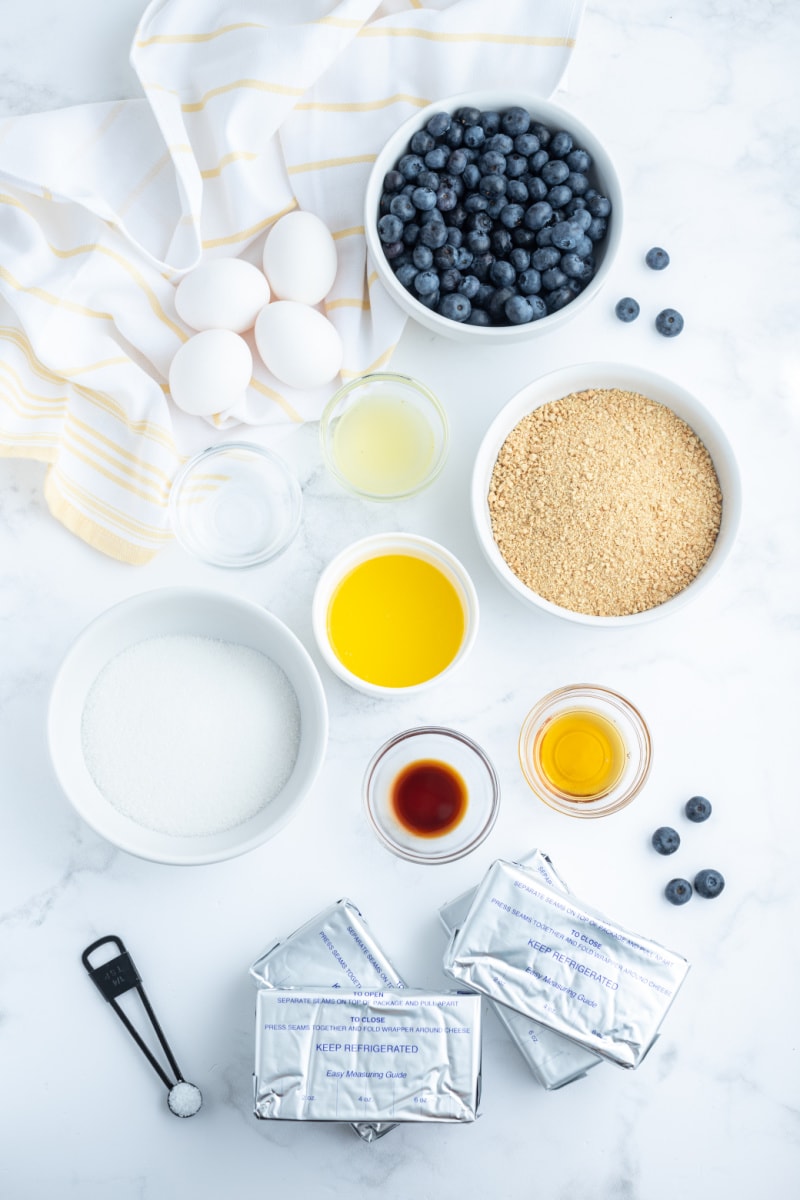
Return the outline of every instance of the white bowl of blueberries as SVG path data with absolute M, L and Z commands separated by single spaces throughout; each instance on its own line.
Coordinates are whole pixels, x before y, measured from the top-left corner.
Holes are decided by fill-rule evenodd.
M 455 340 L 493 343 L 520 341 L 555 328 L 579 313 L 602 288 L 621 241 L 622 199 L 617 172 L 599 140 L 577 118 L 547 101 L 519 93 L 476 91 L 441 100 L 419 111 L 396 130 L 376 159 L 365 194 L 365 230 L 369 253 L 384 287 L 406 313 L 428 329 Z

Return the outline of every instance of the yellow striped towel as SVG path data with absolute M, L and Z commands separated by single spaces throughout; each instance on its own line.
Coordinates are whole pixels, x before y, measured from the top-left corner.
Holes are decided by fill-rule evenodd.
M 561 78 L 576 36 L 583 0 L 308 0 L 154 0 L 145 11 L 131 46 L 131 62 L 142 84 L 144 98 L 86 105 L 6 120 L 0 124 L 0 452 L 50 463 L 44 491 L 51 511 L 66 526 L 99 550 L 128 563 L 148 562 L 170 535 L 166 508 L 171 481 L 200 420 L 179 414 L 170 401 L 166 381 L 171 357 L 191 333 L 174 312 L 174 289 L 181 276 L 206 258 L 237 255 L 258 263 L 265 233 L 278 216 L 297 207 L 317 213 L 335 233 L 340 267 L 325 308 L 345 341 L 344 379 L 388 363 L 405 320 L 368 269 L 362 223 L 362 197 L 371 162 L 392 130 L 425 103 L 474 87 L 508 86 L 509 80 L 547 97 Z M 272 379 L 256 357 L 255 376 L 241 405 L 211 422 L 211 442 L 236 423 L 246 423 L 262 441 L 281 423 L 317 418 L 331 388 L 305 395 Z

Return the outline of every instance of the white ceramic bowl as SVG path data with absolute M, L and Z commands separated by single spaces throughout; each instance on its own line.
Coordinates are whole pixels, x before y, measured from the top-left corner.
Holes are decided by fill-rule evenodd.
M 187 865 L 209 863 L 241 855 L 271 838 L 292 818 L 314 782 L 322 764 L 327 744 L 328 722 L 326 701 L 318 672 L 303 645 L 283 623 L 257 604 L 212 589 L 168 588 L 143 593 L 113 606 L 90 623 L 76 639 L 58 670 L 51 691 L 48 718 L 48 742 L 54 770 L 63 791 L 81 817 L 99 834 L 125 851 L 153 861 Z M 286 673 L 295 691 L 300 709 L 301 734 L 297 758 L 290 777 L 276 797 L 251 818 L 233 828 L 217 833 L 183 837 L 150 830 L 114 808 L 96 786 L 83 757 L 81 722 L 87 696 L 100 671 L 117 655 L 139 642 L 164 635 L 195 635 L 250 647 L 266 655 Z
M 554 330 L 578 315 L 592 301 L 604 284 L 620 245 L 623 216 L 623 198 L 618 175 L 606 150 L 594 134 L 572 114 L 549 102 L 525 92 L 477 90 L 445 98 L 416 112 L 391 135 L 374 163 L 366 188 L 364 225 L 370 259 L 383 285 L 401 309 L 420 324 L 444 337 L 477 345 L 492 345 L 524 341 Z M 412 135 L 424 126 L 435 112 L 452 112 L 467 105 L 492 112 L 519 105 L 553 131 L 564 130 L 572 134 L 576 143 L 591 154 L 594 164 L 589 173 L 590 181 L 613 204 L 606 236 L 597 246 L 595 275 L 580 294 L 563 308 L 536 321 L 523 325 L 484 327 L 462 324 L 427 308 L 399 283 L 384 254 L 377 230 L 379 203 L 385 176 L 407 150 Z
M 694 599 L 714 578 L 728 556 L 734 543 L 741 513 L 741 488 L 737 463 L 728 439 L 714 418 L 693 394 L 670 380 L 640 367 L 612 362 L 600 362 L 576 365 L 555 371 L 527 385 L 502 409 L 489 427 L 478 449 L 471 484 L 471 504 L 474 526 L 481 547 L 498 578 L 520 599 L 541 610 L 582 624 L 606 627 L 622 627 L 640 624 L 676 611 Z M 721 526 L 713 550 L 705 565 L 692 582 L 674 597 L 651 609 L 626 616 L 597 616 L 573 611 L 550 602 L 531 590 L 515 575 L 502 556 L 493 537 L 487 498 L 492 472 L 499 452 L 507 436 L 523 417 L 539 406 L 589 388 L 615 388 L 636 392 L 669 408 L 692 428 L 704 444 L 712 459 L 722 494 Z
M 477 593 L 470 577 L 460 561 L 441 545 L 422 536 L 406 533 L 387 533 L 369 536 L 349 545 L 331 561 L 321 575 L 314 593 L 312 608 L 312 628 L 320 652 L 326 663 L 337 676 L 352 687 L 370 696 L 386 698 L 415 694 L 431 687 L 450 674 L 468 655 L 477 637 L 479 610 Z M 328 610 L 336 589 L 345 576 L 362 563 L 376 557 L 393 554 L 414 556 L 437 567 L 454 587 L 461 603 L 464 617 L 464 633 L 457 653 L 443 670 L 425 681 L 408 686 L 395 687 L 379 685 L 359 677 L 344 665 L 333 649 L 328 633 Z

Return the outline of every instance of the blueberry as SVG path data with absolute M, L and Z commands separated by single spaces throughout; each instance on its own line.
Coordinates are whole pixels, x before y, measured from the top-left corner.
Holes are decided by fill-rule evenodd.
M 392 193 L 399 192 L 407 180 L 405 178 L 398 169 L 393 169 L 388 172 L 384 179 L 383 188 L 385 192 Z
M 487 136 L 492 136 L 498 132 L 501 122 L 501 116 L 499 112 L 495 111 L 483 111 L 480 115 L 479 122 Z
M 422 226 L 420 231 L 419 240 L 424 246 L 428 246 L 432 249 L 438 249 L 446 243 L 447 239 L 447 232 L 443 221 L 430 221 Z
M 454 149 L 447 161 L 446 168 L 448 172 L 454 175 L 462 175 L 469 163 L 469 161 L 464 151 L 459 149 Z
M 493 200 L 505 195 L 507 185 L 507 181 L 504 176 L 495 174 L 487 174 L 482 176 L 479 182 L 479 190 L 482 195 L 486 196 L 490 202 Z
M 552 215 L 552 207 L 545 201 L 539 201 L 530 206 L 525 212 L 524 221 L 525 226 L 532 230 L 539 230 L 543 228 Z
M 416 209 L 422 211 L 427 211 L 434 208 L 437 204 L 437 192 L 429 188 L 420 186 L 415 188 L 412 194 L 411 199 L 412 206 Z M 407 196 L 402 199 L 408 200 Z M 402 216 L 401 212 L 396 215 Z
M 591 194 L 591 188 L 586 194 L 587 207 L 593 217 L 600 217 L 607 218 L 611 211 L 611 203 L 607 198 L 597 193 Z
M 538 271 L 544 271 L 559 264 L 561 255 L 559 250 L 550 244 L 550 246 L 538 247 L 533 253 L 531 257 L 531 263 Z
M 549 160 L 549 154 L 545 149 L 541 148 L 529 157 L 529 165 L 532 172 L 539 172 L 542 168 Z
M 568 276 L 558 267 L 552 267 L 542 273 L 542 283 L 546 291 L 554 291 L 565 286 L 568 280 Z
M 466 271 L 472 264 L 474 256 L 472 252 L 463 246 L 457 247 L 455 266 L 462 271 Z
M 675 905 L 682 905 L 688 902 L 692 896 L 692 887 L 688 880 L 680 878 L 676 878 L 669 881 L 665 888 L 665 895 L 668 901 Z
M 434 266 L 440 270 L 447 270 L 456 267 L 456 257 L 457 253 L 456 249 L 448 242 L 434 253 Z
M 504 323 L 505 313 L 505 303 L 515 295 L 514 291 L 508 287 L 499 287 L 494 292 L 486 304 L 486 310 L 494 323 L 498 324 Z
M 417 243 L 412 250 L 412 261 L 418 270 L 428 270 L 433 264 L 433 250 L 426 245 Z
M 496 221 L 499 217 L 500 213 L 505 206 L 507 202 L 505 194 L 502 194 L 490 201 L 486 211 L 492 219 Z
M 491 241 L 488 234 L 474 229 L 466 234 L 465 244 L 469 251 L 475 255 L 483 254 L 489 251 L 491 246 Z
M 473 308 L 465 323 L 470 325 L 487 327 L 491 324 L 491 319 L 486 311 L 472 307 Z
M 582 258 L 589 258 L 592 254 L 594 249 L 594 245 L 587 235 L 582 235 L 579 240 L 575 248 L 575 253 Z
M 532 321 L 534 316 L 533 309 L 527 299 L 523 296 L 517 294 L 512 296 L 506 302 L 504 306 L 504 313 L 507 321 L 512 325 L 517 325 L 526 324 Z
M 566 155 L 566 161 L 571 171 L 585 174 L 590 168 L 592 164 L 592 160 L 590 155 L 586 150 L 579 148 L 575 148 Z
M 500 174 L 504 173 L 506 166 L 506 159 L 504 155 L 498 151 L 494 150 L 488 150 L 480 155 L 477 161 L 478 166 L 482 175 L 495 174 Z
M 696 892 L 701 896 L 705 898 L 713 898 L 719 895 L 725 887 L 725 881 L 723 875 L 719 871 L 711 869 L 704 869 L 696 874 L 694 880 L 694 887 Z
M 510 203 L 505 205 L 501 211 L 499 219 L 506 229 L 513 229 L 521 225 L 526 211 L 522 205 Z
M 526 175 L 524 179 L 531 202 L 544 201 L 548 193 L 548 187 L 542 179 L 535 175 Z
M 572 199 L 572 193 L 569 187 L 564 184 L 551 187 L 546 195 L 546 199 L 554 209 L 561 209 Z
M 403 228 L 403 224 L 399 217 L 393 214 L 389 213 L 380 218 L 378 222 L 378 230 L 379 236 L 382 242 L 387 244 L 396 242 L 402 238 Z
M 423 294 L 425 295 L 417 295 L 418 302 L 428 309 L 435 309 L 438 305 L 440 298 L 440 293 L 438 287 L 434 292 Z
M 531 256 L 529 251 L 523 247 L 514 247 L 509 254 L 509 261 L 516 271 L 521 272 L 525 271 L 529 267 L 531 260 Z
M 530 198 L 529 190 L 526 184 L 520 179 L 509 179 L 506 190 L 506 196 L 509 202 L 522 204 L 526 206 Z
M 569 221 L 557 222 L 552 228 L 551 244 L 560 250 L 574 250 L 578 243 L 582 235 L 582 231 L 577 223 Z
M 480 282 L 476 276 L 469 274 L 462 277 L 457 289 L 459 293 L 465 296 L 470 300 L 474 299 L 480 287 Z
M 571 171 L 565 182 L 574 196 L 582 196 L 588 189 L 589 185 L 587 176 L 582 173 Z
M 461 247 L 463 239 L 463 234 L 461 228 L 454 226 L 447 226 L 447 244 L 457 248 Z
M 569 169 L 565 163 L 557 158 L 549 161 L 543 165 L 540 172 L 540 176 L 548 186 L 564 183 L 569 174 Z
M 472 106 L 465 106 L 458 109 L 455 114 L 455 119 L 465 126 L 477 126 L 481 115 L 480 110 Z
M 458 122 L 453 122 L 448 130 L 445 134 L 443 139 L 445 144 L 452 149 L 457 149 L 462 145 L 464 133 L 463 127 Z
M 411 263 L 401 265 L 395 272 L 398 280 L 404 287 L 409 288 L 412 284 L 417 272 L 417 268 Z
M 397 216 L 404 223 L 409 221 L 415 216 L 416 210 L 412 200 L 407 196 L 401 193 L 394 195 L 390 203 L 390 214 Z M 415 189 L 415 191 L 420 191 L 424 189 Z
M 520 274 L 517 282 L 520 291 L 527 297 L 537 293 L 541 290 L 542 280 L 540 272 L 534 268 L 528 268 Z
M 510 154 L 513 150 L 513 139 L 504 133 L 497 133 L 488 138 L 486 145 L 487 151 L 495 151 L 505 156 Z
M 462 294 L 455 291 L 452 291 L 442 297 L 437 307 L 437 312 L 448 319 L 460 322 L 466 321 L 471 312 L 471 304 L 469 299 Z
M 412 137 L 410 143 L 410 148 L 413 153 L 423 156 L 435 147 L 435 138 L 426 130 L 418 130 Z
M 472 269 L 472 273 L 476 275 L 481 282 L 485 281 L 491 266 L 495 260 L 495 257 L 489 250 L 476 254 L 473 260 Z
M 533 319 L 537 320 L 546 316 L 548 311 L 544 300 L 538 295 L 528 295 L 526 298 L 532 309 L 533 313 Z
M 477 163 L 468 163 L 462 174 L 462 178 L 466 189 L 472 190 L 477 187 L 480 177 L 480 170 Z
M 431 170 L 442 170 L 445 166 L 449 157 L 449 149 L 445 146 L 436 146 L 424 156 L 424 165 Z
M 503 227 L 495 230 L 491 235 L 491 251 L 499 258 L 507 259 L 510 254 L 514 244 L 512 238 L 512 233 L 507 228 Z
M 512 231 L 512 241 L 514 246 L 528 248 L 535 245 L 537 236 L 535 232 L 523 226 Z
M 563 254 L 561 260 L 561 268 L 567 276 L 574 279 L 583 280 L 588 280 L 593 275 L 593 263 L 581 257 L 573 251 Z
M 669 337 L 674 337 L 680 334 L 684 326 L 684 320 L 681 314 L 672 308 L 667 308 L 658 313 L 655 319 L 655 325 L 656 329 L 662 336 Z
M 625 323 L 629 323 L 635 320 L 638 316 L 640 312 L 640 307 L 638 302 L 634 299 L 630 297 L 626 297 L 619 300 L 615 307 L 615 313 L 619 320 Z
M 436 205 L 441 212 L 448 212 L 454 210 L 458 202 L 458 197 L 456 191 L 450 187 L 442 186 L 436 194 Z
M 529 113 L 523 108 L 518 106 L 512 106 L 504 112 L 501 118 L 501 127 L 506 134 L 512 137 L 523 135 L 529 130 L 531 121 Z
M 487 198 L 476 192 L 472 192 L 464 201 L 464 208 L 469 213 L 487 210 L 489 202 Z
M 654 247 L 647 251 L 645 258 L 646 265 L 651 269 L 659 271 L 664 269 L 669 265 L 670 257 L 668 253 L 663 249 L 659 247 Z
M 710 817 L 712 810 L 712 805 L 704 796 L 693 796 L 686 802 L 685 809 L 685 814 L 688 819 L 695 823 L 701 823 L 705 821 Z
M 607 222 L 606 218 L 598 217 L 594 217 L 585 231 L 588 237 L 594 242 L 602 240 L 605 236 L 607 229 Z
M 651 841 L 654 848 L 660 855 L 669 855 L 675 852 L 678 848 L 680 844 L 680 837 L 677 831 L 667 826 L 656 829 L 652 836 Z
M 415 186 L 428 188 L 434 192 L 438 191 L 440 184 L 440 178 L 439 173 L 426 169 L 419 174 L 414 182 Z M 413 184 L 411 190 L 413 194 Z
M 534 133 L 529 131 L 519 135 L 514 138 L 514 149 L 516 153 L 523 155 L 527 158 L 538 151 L 540 148 L 539 140 Z
M 465 129 L 463 141 L 463 145 L 472 149 L 476 149 L 480 147 L 485 143 L 486 137 L 485 130 L 478 124 L 469 126 Z
M 512 287 L 516 279 L 516 273 L 510 262 L 502 259 L 497 259 L 491 266 L 488 273 L 490 281 L 499 287 Z
M 451 123 L 451 119 L 450 115 L 444 112 L 437 112 L 428 121 L 426 127 L 427 131 L 435 138 L 441 137 L 449 130 Z
M 400 158 L 396 168 L 406 181 L 415 179 L 425 168 L 425 163 L 419 155 L 409 153 Z
M 433 270 L 422 270 L 416 276 L 414 282 L 414 288 L 419 296 L 429 295 L 438 290 L 439 286 L 439 276 L 437 272 Z
M 405 225 L 403 235 L 403 241 L 406 247 L 412 247 L 416 244 L 420 230 L 420 226 L 415 222 L 410 222 Z
M 506 174 L 509 179 L 515 179 L 520 178 L 528 173 L 528 163 L 525 157 L 514 152 L 509 154 L 506 158 Z
M 569 154 L 573 147 L 573 140 L 570 134 L 565 131 L 557 131 L 551 138 L 549 144 L 550 154 L 560 159 L 564 158 Z
M 575 296 L 575 292 L 568 286 L 563 286 L 554 290 L 549 293 L 546 301 L 549 312 L 556 312 L 570 303 Z
M 451 267 L 443 270 L 440 277 L 440 290 L 444 293 L 449 293 L 457 290 L 462 278 L 461 273 L 457 268 Z

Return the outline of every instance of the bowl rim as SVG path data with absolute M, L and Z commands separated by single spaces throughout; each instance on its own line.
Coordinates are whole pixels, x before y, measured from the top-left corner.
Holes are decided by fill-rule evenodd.
M 108 843 L 141 859 L 168 865 L 188 866 L 203 865 L 229 860 L 255 849 L 275 836 L 297 813 L 314 786 L 323 765 L 327 749 L 329 722 L 327 701 L 321 679 L 312 658 L 297 636 L 281 619 L 254 601 L 212 588 L 184 586 L 171 586 L 146 590 L 117 601 L 92 618 L 78 633 L 63 655 L 51 680 L 46 719 L 46 736 L 50 767 L 62 794 L 80 818 Z M 121 818 L 120 824 L 131 831 L 131 838 L 111 832 L 101 815 L 102 807 L 86 803 L 83 797 L 71 794 L 62 778 L 62 754 L 59 748 L 58 722 L 62 721 L 61 710 L 71 704 L 66 677 L 70 669 L 96 637 L 138 611 L 162 603 L 184 606 L 198 599 L 215 604 L 223 604 L 267 627 L 285 641 L 304 673 L 312 710 L 318 725 L 319 737 L 312 743 L 305 761 L 304 776 L 299 793 L 272 822 L 241 841 L 220 849 L 209 848 L 190 850 L 214 839 L 215 834 L 184 838 L 186 850 L 152 849 L 142 845 L 135 834 L 166 839 L 172 836 L 153 831 L 120 813 L 96 790 L 108 811 Z M 244 828 L 257 819 L 256 814 L 235 828 Z M 181 840 L 174 836 L 176 847 Z
M 624 199 L 618 171 L 603 142 L 582 120 L 563 107 L 545 98 L 515 89 L 476 89 L 441 98 L 412 113 L 390 135 L 373 163 L 367 183 L 364 200 L 364 226 L 368 255 L 386 291 L 406 314 L 430 330 L 458 340 L 467 338 L 494 344 L 513 343 L 552 331 L 579 313 L 601 290 L 610 272 L 620 246 L 624 216 Z M 442 316 L 418 302 L 397 280 L 383 252 L 377 232 L 377 212 L 383 178 L 399 156 L 397 151 L 436 111 L 451 111 L 467 105 L 496 109 L 517 105 L 527 108 L 537 119 L 559 125 L 591 144 L 593 157 L 606 194 L 610 196 L 615 217 L 609 224 L 600 265 L 589 283 L 571 302 L 555 312 L 529 324 L 487 327 L 465 326 Z
M 182 549 L 196 559 L 212 566 L 233 570 L 262 565 L 283 554 L 295 537 L 301 524 L 303 512 L 303 497 L 299 482 L 284 459 L 271 450 L 257 443 L 239 439 L 211 445 L 187 459 L 177 470 L 171 483 L 168 501 L 168 511 L 171 531 Z M 200 548 L 186 533 L 181 520 L 179 508 L 183 488 L 197 467 L 204 463 L 212 462 L 231 451 L 243 451 L 263 460 L 285 484 L 291 509 L 291 521 L 270 549 L 254 552 L 238 560 L 215 555 Z
M 727 560 L 735 540 L 741 516 L 741 483 L 737 461 L 730 440 L 716 419 L 694 393 L 668 377 L 634 364 L 608 360 L 578 363 L 558 368 L 530 381 L 503 406 L 486 429 L 475 456 L 470 487 L 470 504 L 475 535 L 493 572 L 508 589 L 526 603 L 553 615 L 581 624 L 604 628 L 626 628 L 661 618 L 684 607 L 713 580 Z M 532 591 L 510 570 L 493 539 L 488 509 L 488 482 L 501 445 L 520 419 L 538 407 L 576 391 L 593 387 L 624 387 L 670 408 L 693 429 L 710 454 L 722 494 L 722 515 L 719 533 L 710 555 L 700 572 L 681 592 L 653 608 L 638 613 L 618 616 L 601 616 L 576 612 L 555 604 Z
M 364 694 L 377 698 L 399 698 L 417 694 L 437 685 L 462 663 L 472 649 L 478 634 L 479 618 L 479 603 L 477 591 L 469 573 L 459 559 L 443 545 L 426 536 L 400 531 L 390 531 L 368 535 L 348 544 L 329 561 L 319 578 L 313 595 L 311 617 L 313 634 L 320 653 L 327 665 L 339 679 Z M 439 674 L 419 683 L 393 688 L 363 680 L 350 671 L 334 653 L 327 635 L 327 610 L 336 586 L 347 572 L 370 558 L 394 551 L 402 553 L 403 549 L 439 566 L 444 565 L 456 580 L 463 593 L 465 624 L 464 638 L 453 660 Z
M 319 432 L 323 458 L 330 473 L 345 490 L 354 495 L 378 502 L 396 501 L 417 495 L 428 488 L 439 476 L 444 468 L 449 452 L 450 429 L 447 414 L 439 398 L 428 385 L 414 377 L 398 371 L 380 370 L 366 373 L 342 384 L 326 404 L 320 417 Z M 401 491 L 379 494 L 357 487 L 339 470 L 330 443 L 330 425 L 337 415 L 336 411 L 341 402 L 365 384 L 377 381 L 405 385 L 422 395 L 433 410 L 440 424 L 442 445 L 432 468 L 422 480 L 412 488 Z
M 371 758 L 364 773 L 362 784 L 362 800 L 369 825 L 380 842 L 397 857 L 423 865 L 435 865 L 455 861 L 466 856 L 484 842 L 496 824 L 500 806 L 501 792 L 498 774 L 491 760 L 481 746 L 466 734 L 448 727 L 430 725 L 413 727 L 397 734 L 383 743 Z M 481 763 L 489 778 L 491 797 L 487 818 L 473 838 L 462 848 L 439 854 L 420 854 L 395 842 L 384 830 L 376 818 L 371 801 L 372 795 L 372 784 L 377 770 L 384 757 L 397 745 L 418 737 L 432 735 L 456 741 L 470 750 Z

